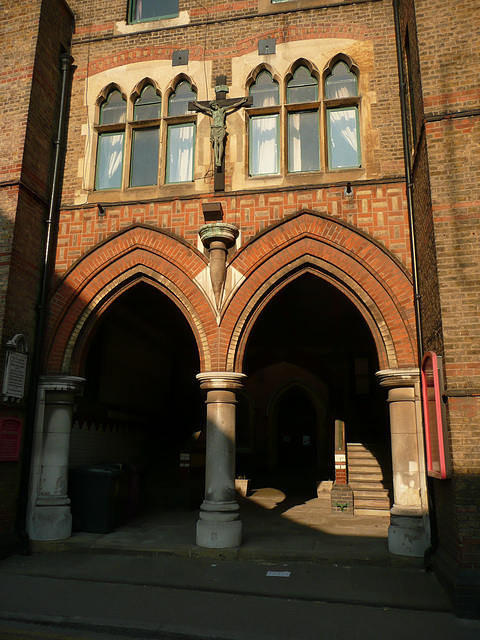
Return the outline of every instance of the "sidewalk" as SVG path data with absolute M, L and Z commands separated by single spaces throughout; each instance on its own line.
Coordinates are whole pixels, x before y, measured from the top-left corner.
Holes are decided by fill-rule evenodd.
M 37 552 L 29 557 L 14 556 L 0 563 L 0 618 L 5 626 L 9 621 L 50 623 L 60 629 L 71 629 L 110 632 L 110 637 L 173 638 L 239 640 L 384 639 L 434 637 L 438 640 L 473 640 L 480 637 L 480 621 L 458 620 L 451 611 L 451 604 L 433 574 L 424 571 L 421 561 L 396 558 L 387 553 L 386 536 L 388 519 L 350 516 L 331 518 L 322 499 L 295 506 L 284 505 L 275 511 L 270 498 L 269 511 L 253 500 L 241 501 L 245 543 L 239 550 L 202 550 L 194 544 L 197 512 L 158 513 L 153 519 L 145 516 L 109 535 L 79 534 L 68 541 L 49 546 L 36 544 Z
M 218 561 L 196 558 L 179 558 L 172 555 L 152 556 L 64 553 L 44 553 L 26 557 L 14 557 L 0 563 L 0 638 L 2 626 L 11 621 L 47 623 L 52 627 L 107 632 L 118 638 L 129 636 L 148 638 L 178 637 L 235 640 L 310 640 L 315 638 L 372 640 L 404 638 L 406 633 L 412 638 L 434 637 L 438 640 L 473 640 L 479 637 L 480 622 L 459 620 L 451 613 L 450 604 L 433 575 L 412 567 L 335 566 L 324 563 L 287 562 Z

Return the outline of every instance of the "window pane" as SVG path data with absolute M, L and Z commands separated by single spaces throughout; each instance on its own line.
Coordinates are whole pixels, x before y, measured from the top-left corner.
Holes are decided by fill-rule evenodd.
M 326 99 L 336 99 L 357 96 L 357 80 L 356 75 L 349 71 L 348 67 L 344 62 L 339 62 L 334 67 L 332 73 L 326 78 L 325 85 Z
M 250 118 L 250 136 L 249 140 L 250 160 L 250 175 L 256 175 L 279 174 L 279 155 L 278 132 L 278 113 L 273 115 L 254 117 Z
M 138 186 L 157 185 L 159 154 L 159 128 L 141 129 L 133 131 L 132 150 L 131 173 L 130 185 L 134 187 Z
M 182 125 L 168 127 L 167 171 L 167 183 L 173 183 L 193 181 L 194 153 L 195 125 L 193 123 Z
M 259 74 L 255 83 L 250 88 L 250 95 L 253 99 L 253 107 L 264 107 L 278 105 L 279 101 L 279 90 L 278 83 L 274 81 L 271 76 L 267 71 L 264 71 Z
M 160 96 L 158 95 L 153 87 L 150 85 L 145 87 L 140 96 L 135 102 L 134 111 L 134 119 L 136 121 L 149 119 L 160 118 L 161 100 Z
M 299 67 L 295 72 L 293 77 L 289 82 L 287 86 L 287 100 L 289 104 L 314 101 L 318 101 L 318 84 L 316 79 L 312 77 L 309 71 L 306 67 Z
M 196 93 L 192 91 L 190 84 L 186 80 L 177 85 L 176 92 L 169 97 L 169 104 L 168 115 L 171 116 L 186 115 L 188 112 L 188 102 L 196 100 Z
M 330 168 L 335 168 L 356 167 L 360 165 L 360 157 L 358 141 L 358 111 L 355 107 L 350 109 L 328 110 L 329 142 L 329 164 Z
M 102 104 L 100 112 L 100 123 L 101 125 L 125 122 L 126 118 L 126 102 L 119 91 L 115 90 L 109 94 L 106 101 Z
M 178 0 L 131 0 L 132 4 L 131 20 L 135 21 L 150 20 L 156 18 L 174 17 L 174 16 L 178 15 Z
M 104 134 L 100 135 L 98 141 L 97 163 L 96 190 L 120 188 L 122 180 L 124 137 L 124 133 L 115 133 L 113 134 Z
M 297 172 L 316 171 L 320 169 L 319 148 L 319 122 L 318 111 L 312 112 L 288 113 L 288 168 L 289 172 Z

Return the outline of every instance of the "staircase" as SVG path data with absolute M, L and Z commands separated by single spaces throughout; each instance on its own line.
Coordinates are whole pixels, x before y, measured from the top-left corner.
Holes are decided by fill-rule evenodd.
M 386 516 L 390 515 L 391 502 L 390 497 L 391 493 L 390 489 L 391 483 L 388 472 L 383 473 L 390 468 L 389 456 L 385 451 L 375 446 L 370 447 L 360 443 L 348 443 L 347 448 L 348 482 L 354 494 L 354 515 L 373 515 Z

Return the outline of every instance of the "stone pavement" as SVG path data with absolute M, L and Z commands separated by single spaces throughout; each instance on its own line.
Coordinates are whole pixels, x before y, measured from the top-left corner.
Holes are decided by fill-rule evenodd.
M 380 516 L 352 516 L 345 514 L 331 515 L 330 495 L 326 493 L 315 499 L 303 501 L 293 498 L 286 498 L 285 494 L 275 488 L 257 490 L 247 498 L 238 497 L 243 528 L 243 543 L 240 548 L 220 551 L 201 549 L 195 546 L 195 529 L 199 511 L 158 509 L 140 516 L 110 534 L 97 534 L 77 533 L 65 541 L 49 543 L 32 543 L 32 550 L 39 551 L 119 552 L 154 555 L 160 553 L 171 553 L 178 556 L 201 557 L 217 557 L 225 559 L 304 560 L 321 562 L 352 561 L 358 563 L 369 563 L 373 561 L 376 565 L 389 565 L 393 563 L 405 563 L 404 558 L 395 558 L 388 553 L 387 542 L 389 518 Z M 422 559 L 407 559 L 407 565 L 423 566 Z
M 369 639 L 434 637 L 438 640 L 472 640 L 480 637 L 480 621 L 458 620 L 451 611 L 451 604 L 432 573 L 424 571 L 421 560 L 395 558 L 388 553 L 386 539 L 388 518 L 330 515 L 326 497 L 297 504 L 284 500 L 272 489 L 241 500 L 245 544 L 237 550 L 205 550 L 194 545 L 197 513 L 181 511 L 146 515 L 108 535 L 78 534 L 63 543 L 34 545 L 35 552 L 29 557 L 14 556 L 0 563 L 0 639 L 10 623 L 44 623 L 60 630 L 83 630 L 108 632 L 110 637 L 246 640 Z

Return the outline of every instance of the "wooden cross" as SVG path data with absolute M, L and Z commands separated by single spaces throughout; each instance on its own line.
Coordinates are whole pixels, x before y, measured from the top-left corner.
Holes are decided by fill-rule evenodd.
M 210 138 L 214 149 L 215 162 L 214 171 L 214 191 L 222 191 L 225 189 L 225 145 L 227 136 L 226 123 L 226 119 L 229 114 L 243 107 L 252 105 L 252 98 L 227 99 L 228 87 L 226 84 L 226 76 L 217 76 L 215 89 L 216 99 L 212 101 L 193 101 L 188 103 L 189 110 L 203 113 L 212 118 Z

